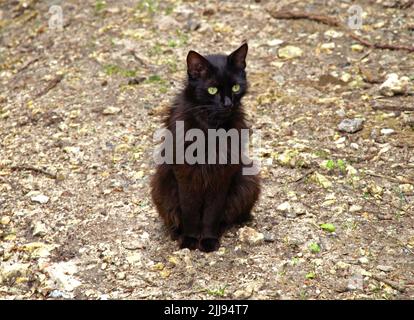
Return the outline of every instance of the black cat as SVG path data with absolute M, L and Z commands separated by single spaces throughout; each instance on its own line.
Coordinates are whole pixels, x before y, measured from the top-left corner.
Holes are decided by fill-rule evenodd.
M 243 164 L 190 164 L 186 161 L 182 164 L 178 164 L 174 157 L 174 163 L 159 165 L 151 183 L 152 198 L 161 217 L 172 233 L 173 239 L 178 239 L 181 248 L 199 249 L 206 252 L 217 250 L 219 246 L 219 238 L 225 229 L 235 224 L 244 222 L 251 218 L 250 212 L 260 193 L 260 181 L 258 175 L 243 175 Z M 184 121 L 184 132 L 196 128 L 202 130 L 207 135 L 208 129 L 235 129 L 239 132 L 243 129 L 247 129 L 242 108 L 241 101 L 247 90 L 246 69 L 247 42 L 229 55 L 211 55 L 204 57 L 193 50 L 188 53 L 187 62 L 188 80 L 184 90 L 178 95 L 172 108 L 170 108 L 165 122 L 166 126 L 175 136 L 177 121 Z M 179 142 L 174 139 L 174 146 Z

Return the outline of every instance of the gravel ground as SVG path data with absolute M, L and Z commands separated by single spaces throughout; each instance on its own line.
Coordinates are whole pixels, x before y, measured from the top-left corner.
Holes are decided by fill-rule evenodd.
M 401 50 L 381 50 L 361 45 L 338 28 L 307 20 L 282 20 L 273 18 L 270 13 L 282 9 L 314 12 L 346 20 L 352 1 L 279 1 L 277 7 L 270 1 L 91 1 L 8 1 L 0 3 L 0 190 L 0 298 L 11 299 L 231 299 L 412 299 L 414 295 L 414 53 Z M 225 234 L 219 251 L 207 254 L 198 251 L 178 250 L 177 243 L 170 241 L 149 198 L 149 180 L 155 168 L 152 158 L 154 131 L 160 127 L 163 113 L 184 81 L 186 53 L 191 49 L 204 53 L 231 52 L 245 39 L 249 42 L 248 68 L 250 91 L 244 101 L 252 127 L 262 136 L 260 152 L 262 163 L 263 192 L 254 212 L 255 219 L 244 229 L 234 228 Z M 363 10 L 363 26 L 357 33 L 370 41 L 410 45 L 414 44 L 414 7 L 403 8 L 404 1 L 357 1 Z M 62 29 L 56 21 L 61 11 L 63 19 Z

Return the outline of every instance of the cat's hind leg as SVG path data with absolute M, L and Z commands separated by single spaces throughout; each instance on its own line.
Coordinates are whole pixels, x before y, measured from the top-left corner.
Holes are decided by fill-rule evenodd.
M 258 175 L 244 175 L 240 172 L 234 177 L 228 192 L 225 209 L 225 215 L 222 227 L 223 230 L 230 227 L 235 224 L 240 224 L 248 221 L 252 218 L 251 211 L 260 194 L 260 179 Z
M 167 228 L 173 240 L 177 240 L 181 234 L 180 225 L 180 220 L 181 212 L 179 200 L 178 185 L 171 166 L 163 164 L 158 167 L 156 172 L 151 181 L 151 194 L 153 201 L 160 216 Z

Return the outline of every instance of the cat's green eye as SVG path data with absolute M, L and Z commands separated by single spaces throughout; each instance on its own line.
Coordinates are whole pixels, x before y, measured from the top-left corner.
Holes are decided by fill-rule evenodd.
M 235 94 L 236 93 L 240 91 L 240 85 L 239 84 L 235 84 L 234 86 L 233 84 L 232 90 Z
M 209 87 L 208 89 L 208 93 L 212 95 L 215 95 L 218 91 L 219 90 L 215 87 Z

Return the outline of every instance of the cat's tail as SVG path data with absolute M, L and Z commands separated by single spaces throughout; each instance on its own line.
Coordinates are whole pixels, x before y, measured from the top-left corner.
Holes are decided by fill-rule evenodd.
M 226 203 L 225 216 L 224 220 L 225 224 L 224 228 L 228 228 L 235 224 L 239 224 L 247 222 L 252 218 L 251 211 L 254 205 L 258 199 L 260 194 L 260 179 L 258 175 L 243 175 L 240 173 L 236 176 L 235 176 L 228 193 L 228 197 Z

